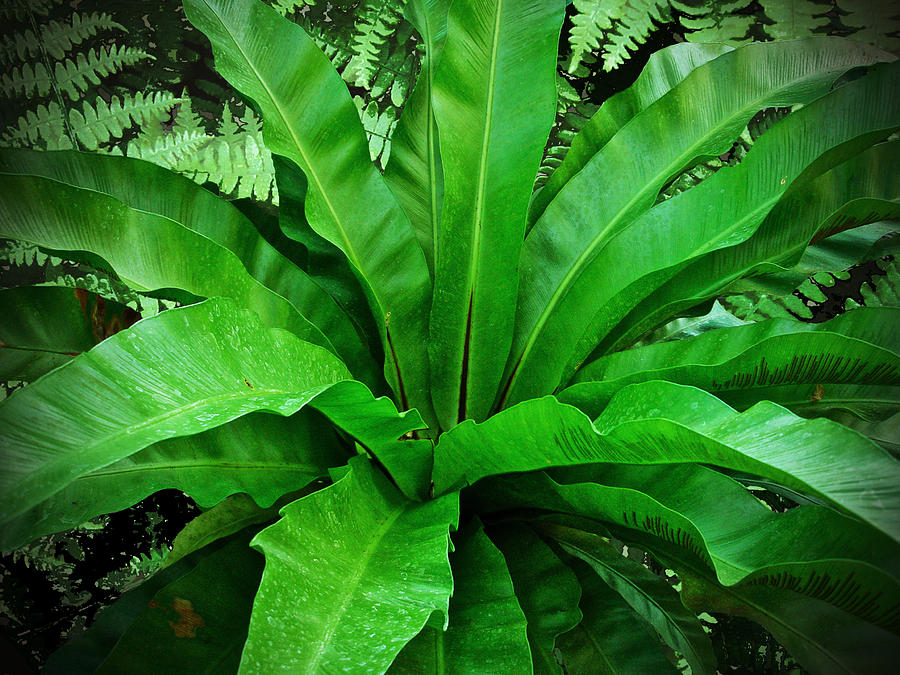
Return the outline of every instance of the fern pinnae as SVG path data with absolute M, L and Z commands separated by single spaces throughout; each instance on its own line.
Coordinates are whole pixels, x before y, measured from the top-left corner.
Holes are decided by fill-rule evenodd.
M 73 148 L 74 144 L 67 133 L 67 120 L 64 112 L 56 101 L 51 101 L 46 105 L 39 105 L 33 110 L 29 110 L 0 135 L 0 145 L 7 147 L 26 147 L 40 143 L 44 143 L 46 150 L 60 150 Z
M 98 12 L 83 15 L 73 13 L 69 24 L 52 20 L 42 27 L 37 35 L 31 28 L 0 37 L 0 50 L 6 63 L 24 62 L 32 58 L 41 57 L 41 45 L 52 58 L 61 59 L 75 46 L 103 31 L 114 30 L 126 31 L 125 27 L 113 20 L 111 15 Z
M 146 96 L 141 92 L 121 98 L 114 95 L 108 103 L 98 97 L 93 106 L 85 102 L 81 111 L 74 109 L 69 112 L 70 126 L 81 144 L 88 150 L 96 150 L 101 144 L 122 136 L 125 130 L 134 124 L 144 125 L 153 120 L 168 115 L 168 110 L 181 101 L 168 92 L 155 92 Z

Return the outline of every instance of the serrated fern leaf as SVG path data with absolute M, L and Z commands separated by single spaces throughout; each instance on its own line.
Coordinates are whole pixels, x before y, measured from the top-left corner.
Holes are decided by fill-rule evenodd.
M 146 96 L 140 92 L 121 98 L 114 95 L 108 103 L 99 97 L 92 106 L 85 101 L 80 112 L 74 108 L 69 114 L 70 126 L 80 143 L 88 150 L 95 150 L 103 143 L 107 143 L 112 139 L 121 137 L 126 129 L 134 124 L 144 125 L 153 120 L 168 116 L 169 109 L 180 101 L 169 92 L 156 92 Z
M 620 15 L 615 23 L 615 30 L 607 34 L 607 43 L 602 53 L 604 71 L 611 71 L 626 61 L 632 52 L 645 42 L 651 31 L 659 24 L 669 21 L 671 18 L 666 0 L 630 0 L 622 4 Z
M 900 51 L 900 38 L 898 34 L 900 30 L 900 10 L 894 0 L 838 0 L 838 5 L 842 11 L 841 22 L 844 26 L 854 31 L 851 36 L 853 39 L 874 44 L 889 51 L 896 52 Z
M 8 0 L 0 5 L 0 19 L 19 21 L 24 21 L 35 15 L 46 16 L 55 5 L 62 4 L 62 0 Z
M 39 57 L 45 52 L 54 59 L 61 59 L 76 45 L 104 30 L 116 29 L 125 32 L 125 28 L 106 13 L 96 12 L 84 15 L 73 13 L 68 24 L 52 20 L 39 29 L 39 37 L 30 29 L 4 36 L 0 40 L 0 50 L 6 63 L 24 62 L 28 59 Z
M 359 19 L 355 24 L 352 45 L 353 56 L 346 67 L 347 75 L 344 77 L 357 86 L 369 86 L 379 70 L 386 41 L 394 32 L 403 17 L 405 0 L 366 0 L 357 11 Z
M 574 73 L 582 61 L 584 55 L 600 48 L 601 43 L 604 39 L 606 32 L 612 28 L 612 20 L 618 16 L 618 12 L 622 3 L 616 0 L 574 0 L 575 14 L 571 15 L 572 24 L 568 38 L 571 54 L 568 69 L 568 73 Z
M 52 89 L 54 80 L 60 91 L 66 92 L 72 101 L 77 101 L 90 84 L 100 85 L 100 77 L 104 77 L 152 56 L 143 50 L 125 46 L 117 47 L 113 45 L 107 50 L 102 48 L 84 53 L 77 54 L 75 60 L 67 59 L 55 63 L 52 78 L 44 63 L 26 64 L 0 76 L 0 94 L 8 98 L 23 96 L 46 96 Z
M 26 111 L 16 122 L 5 130 L 0 138 L 0 144 L 6 147 L 24 147 L 42 144 L 44 149 L 51 150 L 71 149 L 75 145 L 67 133 L 65 113 L 56 102 L 51 101 L 48 105 L 38 105 L 35 109 Z
M 826 31 L 830 24 L 830 20 L 826 14 L 831 8 L 830 4 L 819 4 L 803 0 L 794 0 L 788 3 L 781 0 L 759 0 L 766 16 L 772 23 L 765 26 L 764 30 L 768 36 L 774 39 L 789 39 L 802 37 Z
M 723 42 L 733 45 L 737 45 L 751 39 L 750 28 L 756 21 L 754 14 L 745 11 L 751 3 L 746 0 L 670 0 L 671 7 L 681 13 L 680 22 L 685 31 L 685 39 L 692 42 Z

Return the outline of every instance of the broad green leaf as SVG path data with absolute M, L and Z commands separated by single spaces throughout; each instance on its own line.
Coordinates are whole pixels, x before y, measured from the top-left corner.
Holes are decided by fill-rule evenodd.
M 431 407 L 427 392 L 428 368 L 426 348 L 427 314 L 431 291 L 428 267 L 408 220 L 369 157 L 368 146 L 360 118 L 343 81 L 322 52 L 304 30 L 258 0 L 187 0 L 184 13 L 211 41 L 217 69 L 234 87 L 257 104 L 264 118 L 263 133 L 267 147 L 275 154 L 290 158 L 307 176 L 306 215 L 313 230 L 342 249 L 362 282 L 383 343 L 386 356 L 385 374 L 404 408 L 417 407 L 428 420 Z M 291 54 L 289 62 L 279 56 Z
M 527 619 L 527 631 L 535 674 L 558 674 L 562 673 L 554 653 L 556 637 L 575 627 L 583 619 L 579 604 L 581 597 L 581 588 L 575 575 L 531 528 L 523 524 L 509 523 L 499 525 L 491 529 L 491 539 L 500 549 L 506 561 L 518 601 Z
M 356 672 L 384 672 L 403 646 L 419 632 L 433 610 L 446 614 L 453 583 L 448 559 L 449 529 L 457 525 L 459 499 L 455 494 L 421 504 L 402 497 L 366 458 L 354 458 L 350 472 L 332 486 L 283 507 L 281 520 L 258 534 L 252 543 L 266 555 L 266 566 L 254 606 L 248 636 L 241 663 L 242 673 L 265 673 L 281 670 L 296 672 L 333 672 L 351 668 Z
M 152 672 L 180 672 L 216 675 L 236 672 L 247 631 L 247 626 L 263 566 L 262 555 L 248 547 L 249 536 L 237 536 L 201 561 L 192 571 L 159 590 L 141 614 L 126 630 L 108 657 L 96 671 L 96 675 L 114 675 L 137 672 L 152 664 Z
M 526 618 L 517 600 L 513 584 L 503 556 L 476 522 L 462 534 L 450 559 L 453 569 L 453 595 L 450 601 L 449 624 L 444 631 L 429 625 L 403 649 L 391 669 L 391 673 L 406 674 L 410 673 L 461 675 L 472 673 L 532 673 L 531 657 L 526 632 Z
M 72 528 L 96 516 L 122 510 L 159 490 L 171 488 L 185 492 L 202 507 L 211 508 L 230 495 L 246 492 L 261 508 L 270 508 L 281 495 L 300 489 L 315 479 L 327 476 L 329 468 L 344 465 L 351 453 L 337 437 L 331 425 L 313 410 L 306 408 L 288 417 L 260 412 L 252 413 L 198 434 L 163 440 L 115 462 L 77 477 L 60 490 L 5 525 L 0 541 L 4 549 L 14 548 L 42 535 Z
M 4 525 L 55 494 L 80 476 L 109 465 L 163 439 L 197 433 L 261 408 L 289 416 L 333 383 L 349 378 L 345 367 L 332 354 L 285 331 L 263 327 L 257 316 L 224 299 L 213 299 L 199 304 L 161 313 L 115 335 L 0 403 L 0 426 L 3 430 L 0 452 L 0 516 Z
M 830 508 L 811 504 L 777 514 L 766 507 L 737 482 L 709 468 L 693 465 L 628 466 L 604 464 L 553 470 L 550 476 L 540 473 L 495 478 L 475 489 L 474 504 L 484 512 L 500 512 L 516 509 L 536 509 L 595 519 L 604 523 L 636 530 L 689 550 L 713 569 L 720 584 L 727 585 L 762 585 L 791 589 L 828 602 L 892 631 L 900 630 L 896 608 L 900 599 L 900 553 L 893 540 Z
M 0 236 L 23 240 L 46 248 L 63 251 L 88 251 L 101 257 L 130 286 L 138 290 L 181 289 L 200 297 L 222 296 L 231 298 L 244 308 L 254 310 L 268 326 L 289 330 L 303 339 L 334 350 L 327 338 L 290 303 L 250 276 L 236 256 L 225 248 L 163 216 L 132 208 L 105 194 L 75 187 L 46 178 L 31 176 L 6 175 L 0 183 Z
M 559 525 L 543 524 L 539 530 L 558 541 L 565 551 L 589 564 L 602 580 L 623 598 L 633 610 L 653 627 L 667 644 L 678 651 L 687 661 L 694 673 L 716 673 L 716 661 L 709 638 L 705 634 L 697 617 L 685 608 L 678 595 L 665 580 L 654 574 L 640 564 L 625 557 L 597 536 Z
M 629 605 L 622 597 L 601 580 L 596 573 L 585 564 L 574 566 L 582 590 L 581 609 L 584 618 L 578 625 L 558 639 L 561 660 L 568 673 L 596 673 L 606 675 L 632 674 L 643 675 L 647 673 L 674 674 L 676 670 L 663 654 L 661 644 L 656 633 Z
M 812 324 L 783 319 L 776 319 L 730 328 L 719 329 L 688 339 L 660 343 L 607 355 L 584 366 L 573 379 L 574 384 L 559 393 L 559 400 L 576 406 L 593 418 L 600 414 L 615 392 L 628 384 L 651 380 L 666 380 L 706 389 L 736 407 L 744 408 L 759 400 L 766 399 L 785 404 L 774 395 L 785 390 L 786 385 L 807 384 L 807 401 L 827 409 L 831 384 L 854 384 L 877 391 L 880 386 L 900 386 L 900 344 L 896 329 L 900 322 L 900 308 L 860 308 L 823 323 Z M 736 391 L 741 393 L 740 406 L 732 400 L 730 394 Z
M 641 301 L 630 300 L 622 306 L 636 305 L 600 345 L 599 352 L 621 349 L 667 316 L 716 295 L 732 281 L 746 275 L 782 269 L 800 260 L 804 250 L 821 230 L 830 231 L 854 227 L 882 219 L 900 216 L 900 206 L 894 201 L 900 198 L 900 141 L 879 144 L 810 181 L 801 181 L 778 202 L 750 238 L 740 243 L 707 253 L 686 266 L 650 277 L 651 284 L 642 279 L 622 294 Z
M 558 39 L 564 11 L 563 0 L 459 0 L 450 7 L 447 37 L 433 85 L 434 112 L 440 132 L 441 157 L 445 182 L 430 329 L 431 397 L 444 430 L 467 418 L 485 419 L 494 401 L 508 353 L 514 319 L 518 261 L 524 235 L 528 204 L 556 108 L 555 76 Z
M 552 391 L 559 383 L 565 382 L 636 300 L 623 291 L 638 280 L 702 254 L 746 240 L 797 177 L 834 148 L 862 150 L 900 126 L 893 99 L 897 95 L 900 66 L 889 64 L 826 95 L 836 75 L 854 65 L 869 62 L 868 53 L 825 38 L 777 43 L 760 43 L 730 52 L 693 71 L 682 83 L 634 118 L 560 192 L 530 233 L 523 251 L 515 337 L 507 369 L 505 402 L 512 403 Z M 695 187 L 653 207 L 661 185 L 694 156 L 724 151 L 736 134 L 729 125 L 742 124 L 760 107 L 813 101 L 785 118 L 764 134 L 738 166 L 724 168 Z
M 858 619 L 824 602 L 803 596 L 787 590 L 779 590 L 761 586 L 741 586 L 729 588 L 718 586 L 707 568 L 688 552 L 629 532 L 625 539 L 650 551 L 676 572 L 683 585 L 682 597 L 686 605 L 695 611 L 720 612 L 747 617 L 761 624 L 810 672 L 830 675 L 834 673 L 889 672 L 896 662 L 896 655 L 900 649 L 900 638 L 867 622 Z
M 30 382 L 53 369 L 68 362 L 75 356 L 92 348 L 96 343 L 128 326 L 141 317 L 134 310 L 84 290 L 71 288 L 27 286 L 0 290 L 0 314 L 5 318 L 0 325 L 0 380 L 18 380 Z
M 443 435 L 435 451 L 435 494 L 473 483 L 484 477 L 506 473 L 601 462 L 635 464 L 704 463 L 766 477 L 804 493 L 821 496 L 895 538 L 900 538 L 896 513 L 900 505 L 900 465 L 883 450 L 863 436 L 827 419 L 802 420 L 774 403 L 762 402 L 741 414 L 702 390 L 658 380 L 624 387 L 594 423 L 582 412 L 548 397 L 521 403 L 478 425 L 468 420 Z
M 338 427 L 351 436 L 382 464 L 403 494 L 409 498 L 421 501 L 428 498 L 433 460 L 432 444 L 429 440 L 419 439 L 416 434 L 426 427 L 417 410 L 398 412 L 393 402 L 386 397 L 375 399 L 365 386 L 355 380 L 339 383 L 318 395 L 310 405 L 321 412 Z
M 46 152 L 5 148 L 0 154 L 0 174 L 43 176 L 74 186 L 107 194 L 135 209 L 164 216 L 214 241 L 234 253 L 252 277 L 286 299 L 328 338 L 357 377 L 371 384 L 381 379 L 377 367 L 350 320 L 325 291 L 263 238 L 249 219 L 230 203 L 199 186 L 191 180 L 146 161 L 118 156 L 70 151 Z
M 59 649 L 51 654 L 45 663 L 41 672 L 47 675 L 91 675 L 102 663 L 131 624 L 141 615 L 158 591 L 189 573 L 204 559 L 225 545 L 226 541 L 218 541 L 164 569 L 160 569 L 133 589 L 127 591 L 110 605 L 101 610 L 86 632 L 68 641 Z
M 391 154 L 383 176 L 410 219 L 432 274 L 435 267 L 443 193 L 443 176 L 437 126 L 434 115 L 432 95 L 434 89 L 435 73 L 446 36 L 449 0 L 409 0 L 406 5 L 406 17 L 418 31 L 425 48 L 419 78 L 413 91 L 403 108 L 403 112 L 391 138 Z
M 609 98 L 573 138 L 571 146 L 562 163 L 551 175 L 545 186 L 534 195 L 529 212 L 529 227 L 533 226 L 547 206 L 567 182 L 583 168 L 591 158 L 605 146 L 625 124 L 684 80 L 693 70 L 734 49 L 722 43 L 698 44 L 683 42 L 657 51 L 652 54 L 635 82 L 625 90 Z

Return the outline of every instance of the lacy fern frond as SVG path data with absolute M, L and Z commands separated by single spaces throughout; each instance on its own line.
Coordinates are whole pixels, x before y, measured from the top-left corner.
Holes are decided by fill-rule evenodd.
M 194 111 L 189 98 L 180 99 L 178 109 L 171 125 L 155 124 L 144 125 L 142 133 L 128 144 L 126 152 L 128 156 L 144 159 L 178 172 L 201 184 L 208 182 L 214 183 L 223 194 L 239 198 L 253 197 L 264 202 L 271 198 L 277 204 L 277 199 L 271 155 L 262 142 L 261 123 L 250 108 L 245 108 L 243 117 L 236 117 L 230 105 L 226 103 L 215 134 L 208 133 Z
M 101 48 L 76 55 L 75 62 L 68 58 L 54 63 L 52 76 L 43 62 L 22 65 L 11 72 L 0 75 L 0 94 L 8 98 L 36 96 L 45 96 L 51 92 L 55 81 L 60 91 L 66 92 L 71 100 L 77 101 L 90 84 L 99 85 L 101 77 L 105 77 L 144 59 L 153 57 L 143 50 L 131 47 L 112 45 L 108 50 Z
M 573 74 L 582 61 L 584 55 L 600 48 L 601 42 L 612 27 L 612 20 L 617 16 L 621 3 L 616 0 L 574 0 L 573 4 L 576 12 L 572 17 L 572 25 L 568 38 L 571 54 L 568 72 Z
M 36 15 L 41 16 L 46 16 L 54 6 L 62 4 L 63 0 L 6 0 L 6 2 L 0 4 L 0 19 L 10 21 L 26 21 L 30 18 Z
M 156 92 L 147 96 L 139 92 L 125 97 L 112 96 L 108 103 L 98 96 L 93 103 L 83 102 L 81 110 L 74 108 L 66 113 L 53 101 L 26 112 L 0 136 L 0 144 L 15 147 L 41 147 L 48 150 L 68 149 L 74 147 L 76 139 L 84 149 L 95 150 L 102 144 L 122 137 L 126 129 L 135 124 L 145 124 L 152 120 L 167 116 L 169 110 L 180 100 L 167 92 Z
M 544 185 L 551 174 L 562 162 L 571 146 L 572 140 L 599 107 L 595 104 L 584 101 L 567 79 L 557 72 L 557 114 L 554 126 L 551 130 L 545 147 L 543 159 L 535 181 L 535 189 Z
M 746 11 L 750 3 L 746 0 L 670 0 L 671 7 L 681 13 L 680 24 L 685 30 L 685 39 L 692 42 L 723 42 L 733 45 L 738 45 L 751 39 L 750 29 L 756 22 L 755 15 Z
M 622 64 L 630 57 L 630 53 L 638 49 L 640 45 L 644 43 L 649 35 L 658 25 L 669 21 L 671 17 L 668 3 L 664 0 L 629 0 L 623 3 L 613 31 L 607 33 L 607 44 L 602 52 L 603 66 L 604 71 L 610 71 Z
M 773 39 L 791 39 L 826 32 L 830 25 L 830 19 L 826 14 L 831 8 L 830 3 L 823 4 L 805 0 L 795 0 L 787 4 L 781 0 L 759 0 L 766 17 L 771 22 L 764 27 L 766 34 Z
M 45 105 L 39 104 L 35 109 L 26 111 L 14 124 L 9 126 L 0 137 L 0 145 L 7 147 L 19 147 L 38 146 L 48 150 L 57 150 L 70 149 L 74 147 L 74 143 L 68 134 L 66 115 L 62 109 L 54 100 Z
M 838 0 L 838 5 L 842 11 L 841 24 L 852 31 L 851 37 L 857 40 L 874 44 L 881 48 L 895 53 L 900 52 L 900 9 L 894 0 Z
M 114 30 L 125 31 L 125 28 L 106 13 L 94 12 L 83 16 L 73 12 L 69 22 L 65 23 L 52 20 L 38 29 L 39 36 L 31 29 L 2 36 L 0 40 L 0 50 L 6 63 L 24 62 L 32 58 L 39 58 L 42 54 L 42 49 L 52 58 L 61 59 L 75 46 L 103 31 Z
M 358 19 L 354 26 L 355 32 L 352 45 L 354 55 L 346 67 L 345 79 L 352 82 L 357 86 L 370 87 L 381 68 L 380 64 L 387 39 L 392 36 L 403 17 L 405 0 L 366 0 L 358 10 Z

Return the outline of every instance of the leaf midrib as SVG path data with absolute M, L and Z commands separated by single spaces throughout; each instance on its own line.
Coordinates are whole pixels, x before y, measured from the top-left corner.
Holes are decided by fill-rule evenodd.
M 388 514 L 383 523 L 375 530 L 374 535 L 359 558 L 357 566 L 352 575 L 343 586 L 344 592 L 338 607 L 328 615 L 330 619 L 322 632 L 321 638 L 316 643 L 316 648 L 313 653 L 308 672 L 318 672 L 321 661 L 342 617 L 346 613 L 347 608 L 367 569 L 376 549 L 388 531 L 403 514 L 405 509 L 401 507 L 395 507 L 392 513 Z
M 645 188 L 640 190 L 614 214 L 605 227 L 601 229 L 575 261 L 551 295 L 549 300 L 527 338 L 515 371 L 511 374 L 507 392 L 511 392 L 524 363 L 537 341 L 537 337 L 541 332 L 562 298 L 566 295 L 574 279 L 582 275 L 582 267 L 589 258 L 593 259 L 593 253 L 600 241 L 646 193 L 649 189 Z M 687 150 L 667 165 L 665 169 L 656 173 L 653 178 L 653 182 L 647 184 L 653 186 L 676 171 L 672 166 L 682 166 L 695 155 L 695 148 L 701 147 L 708 138 L 729 125 L 724 122 L 713 128 Z M 797 82 L 808 78 L 808 76 L 793 80 L 777 90 L 755 99 L 743 107 L 735 114 L 728 118 L 729 122 L 742 116 L 747 109 L 759 106 L 768 99 L 784 90 L 795 86 Z M 566 183 L 538 220 L 543 218 L 549 208 L 570 183 Z M 589 159 L 586 166 L 613 141 L 615 137 Z

